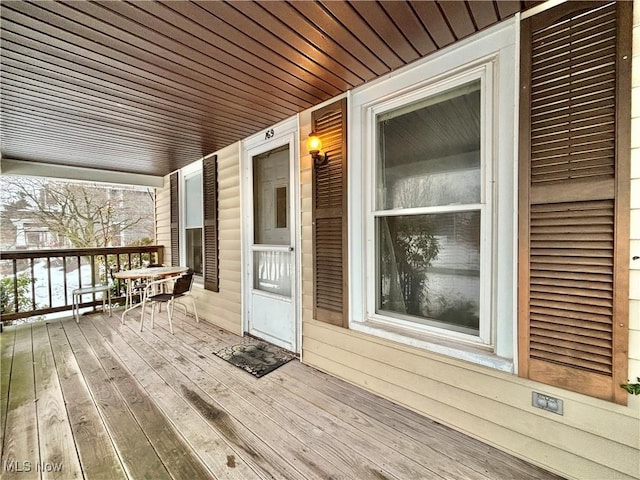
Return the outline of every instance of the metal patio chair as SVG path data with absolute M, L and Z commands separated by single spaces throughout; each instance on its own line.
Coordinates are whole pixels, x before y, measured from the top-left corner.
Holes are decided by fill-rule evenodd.
M 151 302 L 151 320 L 152 328 L 154 327 L 155 307 L 163 303 L 167 303 L 167 308 L 170 330 L 173 335 L 172 317 L 175 301 L 187 297 L 191 299 L 195 317 L 197 322 L 199 322 L 195 300 L 191 294 L 191 290 L 193 282 L 193 272 L 189 272 L 180 276 L 154 281 L 148 283 L 143 298 L 144 298 L 142 308 L 140 330 L 143 330 L 145 311 L 147 302 Z M 153 293 L 157 287 L 165 286 L 173 280 L 173 287 L 170 293 Z M 185 309 L 185 313 L 188 313 L 186 306 L 180 302 Z

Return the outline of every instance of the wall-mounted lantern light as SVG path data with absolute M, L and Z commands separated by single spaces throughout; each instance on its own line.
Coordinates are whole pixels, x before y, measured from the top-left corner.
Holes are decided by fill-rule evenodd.
M 322 152 L 322 143 L 320 139 L 315 132 L 311 132 L 308 137 L 307 142 L 307 150 L 313 159 L 315 167 L 325 165 L 328 161 L 328 154 Z

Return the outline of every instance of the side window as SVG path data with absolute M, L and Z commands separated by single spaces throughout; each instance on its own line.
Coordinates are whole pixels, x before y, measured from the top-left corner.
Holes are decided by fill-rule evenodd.
M 203 271 L 203 241 L 202 182 L 202 174 L 200 171 L 184 177 L 184 238 L 185 258 L 186 266 L 193 270 L 196 275 L 202 275 Z
M 219 292 L 218 203 L 217 156 L 212 155 L 170 175 L 171 254 L 172 265 L 185 265 L 192 269 L 196 275 L 202 276 L 204 289 Z

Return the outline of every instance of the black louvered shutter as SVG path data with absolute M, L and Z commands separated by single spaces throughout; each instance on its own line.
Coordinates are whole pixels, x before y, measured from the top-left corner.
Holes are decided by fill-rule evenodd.
M 171 266 L 177 266 L 180 264 L 179 232 L 179 176 L 178 172 L 175 172 L 170 175 L 170 228 L 171 250 Z
M 313 221 L 314 299 L 314 318 L 327 323 L 347 327 L 348 323 L 347 232 L 347 181 L 346 128 L 346 99 L 317 110 L 312 113 L 313 128 L 323 142 L 323 149 L 329 156 L 328 164 L 314 167 L 313 172 Z
M 218 191 L 217 168 L 217 155 L 203 159 L 203 205 L 204 227 L 204 252 L 205 256 L 204 265 L 204 285 L 205 289 L 217 292 L 219 291 L 219 252 L 218 209 Z
M 626 393 L 618 385 L 626 381 L 628 338 L 628 286 L 630 85 L 629 81 L 631 16 L 631 3 L 567 2 L 523 21 L 521 33 L 521 73 L 519 251 L 519 284 L 520 374 L 534 380 L 620 403 L 626 403 Z

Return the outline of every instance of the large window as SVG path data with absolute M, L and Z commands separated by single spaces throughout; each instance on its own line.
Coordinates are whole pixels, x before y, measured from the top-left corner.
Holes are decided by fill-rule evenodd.
M 350 131 L 348 184 L 349 244 L 349 328 L 406 345 L 511 372 L 515 369 L 516 282 L 517 265 L 516 234 L 515 145 L 517 96 L 515 22 L 507 21 L 373 84 L 355 90 L 350 97 L 349 118 Z
M 203 203 L 202 196 L 202 171 L 198 171 L 184 176 L 184 216 L 185 262 L 188 267 L 193 270 L 196 275 L 202 275 L 203 261 L 203 218 L 202 207 Z
M 484 343 L 490 342 L 490 324 L 488 316 L 483 315 L 485 299 L 481 295 L 481 279 L 490 265 L 481 258 L 490 254 L 484 229 L 487 213 L 484 172 L 486 144 L 483 96 L 487 95 L 484 77 L 479 73 L 461 77 L 457 82 L 444 82 L 425 91 L 425 97 L 415 100 L 415 95 L 403 98 L 374 110 L 375 159 L 373 207 L 370 220 L 373 225 L 374 247 L 371 252 L 375 266 L 375 315 L 385 319 L 468 338 Z

